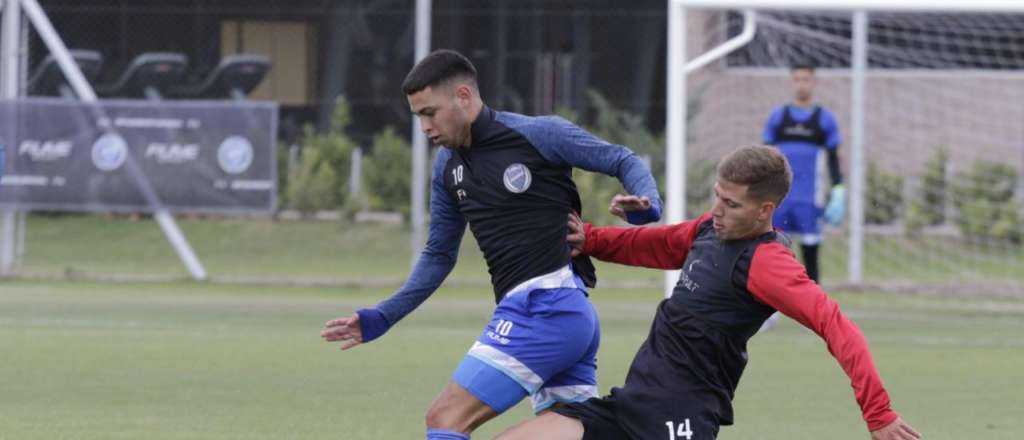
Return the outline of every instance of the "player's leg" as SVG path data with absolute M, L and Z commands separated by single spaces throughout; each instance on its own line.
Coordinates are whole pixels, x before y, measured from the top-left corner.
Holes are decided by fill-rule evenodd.
M 428 440 L 459 440 L 470 439 L 469 434 L 485 422 L 497 416 L 498 412 L 457 383 L 451 381 L 435 399 L 428 410 L 426 418 Z M 526 392 L 516 391 L 524 397 Z M 514 387 L 519 388 L 518 384 L 513 383 Z M 502 377 L 493 377 L 499 381 Z
M 533 419 L 528 420 L 510 428 L 497 436 L 494 440 L 582 440 L 584 433 L 584 427 L 581 421 L 575 418 L 565 416 L 549 411 Z
M 805 267 L 809 277 L 816 282 L 819 282 L 820 276 L 819 263 L 819 251 L 822 240 L 821 225 L 820 226 L 821 208 L 811 202 L 796 203 L 794 209 L 795 231 L 801 235 L 800 242 L 801 252 Z
M 592 398 L 585 401 L 561 405 L 545 412 L 536 418 L 520 424 L 501 434 L 497 439 L 504 440 L 621 440 L 638 439 L 627 434 L 620 425 L 615 409 L 616 401 L 614 395 L 601 398 Z
M 535 413 L 538 414 L 556 405 L 586 401 L 591 398 L 598 396 L 596 369 L 597 369 L 596 358 L 600 345 L 600 326 L 596 311 L 588 301 L 584 304 L 578 304 L 573 308 L 590 308 L 593 312 L 593 330 L 589 345 L 581 357 L 573 364 L 548 379 L 540 389 L 531 396 L 531 402 Z
M 529 373 L 528 369 L 511 354 L 508 345 L 516 347 L 527 341 L 517 337 L 522 331 L 513 332 L 516 322 L 527 322 L 523 298 L 508 297 L 499 304 L 487 326 L 453 373 L 452 380 L 432 403 L 426 414 L 427 440 L 468 439 L 470 433 L 485 422 L 504 412 L 529 395 L 528 389 L 534 384 L 539 387 L 543 380 Z
M 819 268 L 819 255 L 820 241 L 819 243 L 809 244 L 801 243 L 801 250 L 802 256 L 807 273 L 810 278 L 817 283 L 819 280 L 820 275 Z
M 534 410 L 540 416 L 509 429 L 497 438 L 506 440 L 538 440 L 623 439 L 614 423 L 614 416 L 609 410 L 600 420 L 590 421 L 589 433 L 585 433 L 583 415 L 575 412 L 560 414 L 550 411 L 569 411 L 565 404 L 580 404 L 597 396 L 596 372 L 596 355 L 600 345 L 600 327 L 595 309 L 581 292 L 549 290 L 532 292 L 530 304 L 532 313 L 550 318 L 537 323 L 541 334 L 560 334 L 568 336 L 559 340 L 550 338 L 546 348 L 537 350 L 530 355 L 550 356 L 556 353 L 562 353 L 563 369 L 552 376 L 531 397 Z M 593 437 L 593 432 L 600 432 L 610 436 Z M 579 353 L 575 359 L 564 353 Z M 548 365 L 547 370 L 561 367 L 557 365 Z M 594 424 L 601 424 L 601 428 L 596 428 Z
M 428 439 L 457 438 L 461 437 L 439 437 L 436 433 L 443 429 L 445 435 L 461 434 L 468 438 L 468 434 L 483 423 L 510 408 L 528 395 L 535 393 L 552 376 L 576 363 L 590 346 L 593 338 L 596 315 L 581 289 L 573 288 L 526 291 L 507 296 L 499 305 L 487 327 L 469 351 L 453 375 L 453 379 L 427 412 Z M 580 304 L 585 304 L 587 309 L 581 310 Z
M 666 394 L 664 390 L 656 389 L 626 393 L 613 388 L 611 396 L 605 398 L 615 401 L 617 422 L 629 439 L 714 440 L 717 436 L 721 422 L 713 409 L 718 407 L 718 397 L 710 390 L 701 389 L 683 390 L 675 390 L 670 394 Z
M 532 331 L 537 335 L 535 343 L 519 357 L 537 370 L 545 382 L 530 394 L 534 412 L 538 414 L 554 405 L 582 401 L 598 396 L 596 377 L 596 357 L 600 344 L 600 327 L 596 310 L 581 289 L 542 289 L 530 293 L 530 311 L 532 315 L 545 318 L 535 320 Z

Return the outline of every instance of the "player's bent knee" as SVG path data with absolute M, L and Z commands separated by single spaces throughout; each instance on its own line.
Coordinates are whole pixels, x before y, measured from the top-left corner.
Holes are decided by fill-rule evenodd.
M 425 418 L 425 422 L 428 429 L 442 429 L 463 432 L 468 432 L 469 421 L 462 419 L 462 411 L 459 402 L 453 401 L 451 397 L 447 396 L 442 391 L 442 395 L 438 396 L 427 411 Z
M 496 416 L 497 413 L 456 383 L 449 383 L 431 405 L 426 414 L 425 421 L 428 429 L 441 429 L 465 433 L 471 432 L 485 422 Z

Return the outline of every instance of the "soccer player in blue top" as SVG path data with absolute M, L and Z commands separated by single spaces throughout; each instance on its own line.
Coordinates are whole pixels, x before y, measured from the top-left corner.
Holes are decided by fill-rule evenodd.
M 820 277 L 819 260 L 819 249 L 822 239 L 819 219 L 823 216 L 828 223 L 836 226 L 840 225 L 844 217 L 846 193 L 841 174 L 838 153 L 841 137 L 835 118 L 830 111 L 812 101 L 816 83 L 814 67 L 808 64 L 792 66 L 791 74 L 794 90 L 794 103 L 774 108 L 764 128 L 763 139 L 766 144 L 773 145 L 780 149 L 790 164 L 793 174 L 792 189 L 774 214 L 773 223 L 788 234 L 800 235 L 801 251 L 809 277 L 817 283 Z M 827 205 L 821 209 L 825 191 L 817 184 L 823 158 L 828 168 L 831 185 Z
M 483 104 L 476 82 L 476 70 L 467 58 L 451 50 L 438 50 L 420 61 L 407 76 L 402 86 L 414 114 L 419 118 L 424 134 L 441 147 L 433 167 L 430 207 L 431 217 L 428 242 L 406 283 L 392 296 L 373 307 L 328 322 L 321 335 L 328 341 L 342 341 L 342 350 L 378 338 L 431 295 L 454 267 L 463 232 L 467 223 L 486 258 L 497 306 L 494 315 L 426 414 L 427 440 L 466 439 L 475 428 L 531 395 L 534 411 L 539 413 L 558 403 L 582 401 L 597 395 L 595 358 L 600 336 L 598 318 L 586 295 L 597 279 L 589 258 L 573 258 L 567 240 L 569 214 L 581 211 L 580 197 L 570 175 L 574 167 L 618 177 L 629 194 L 614 197 L 611 211 L 635 225 L 660 219 L 661 203 L 653 177 L 644 162 L 625 147 L 607 143 L 559 117 L 532 117 L 492 110 Z

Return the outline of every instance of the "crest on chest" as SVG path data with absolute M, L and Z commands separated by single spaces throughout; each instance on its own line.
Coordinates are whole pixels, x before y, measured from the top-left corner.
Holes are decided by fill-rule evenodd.
M 517 194 L 522 193 L 528 190 L 532 182 L 532 176 L 530 170 L 524 165 L 520 163 L 513 163 L 504 170 L 503 177 L 504 186 L 509 191 Z

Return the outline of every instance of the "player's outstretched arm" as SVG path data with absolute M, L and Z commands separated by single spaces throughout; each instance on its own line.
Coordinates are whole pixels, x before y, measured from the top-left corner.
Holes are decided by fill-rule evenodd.
M 699 226 L 710 218 L 710 214 L 705 214 L 698 219 L 673 225 L 636 228 L 637 227 L 596 227 L 584 223 L 577 217 L 570 215 L 568 223 L 569 229 L 567 241 L 573 249 L 580 253 L 592 256 L 601 260 L 627 265 L 661 269 L 677 269 L 681 267 L 696 236 Z
M 558 165 L 578 168 L 615 177 L 621 182 L 628 193 L 640 197 L 647 197 L 649 204 L 647 208 L 640 210 L 626 211 L 624 217 L 629 223 L 637 225 L 660 221 L 662 211 L 662 203 L 655 180 L 644 161 L 625 146 L 612 144 L 601 139 L 560 117 L 526 118 L 503 113 L 499 117 L 502 121 L 528 138 L 546 160 Z
M 460 243 L 465 230 L 466 222 L 464 218 L 458 211 L 455 203 L 445 189 L 443 183 L 444 167 L 451 154 L 448 150 L 440 150 L 434 165 L 430 201 L 430 211 L 431 219 L 427 243 L 411 273 L 407 280 L 392 296 L 373 307 L 357 310 L 355 316 L 345 317 L 330 321 L 328 327 L 340 327 L 328 333 L 337 337 L 347 336 L 343 341 L 359 341 L 347 347 L 348 342 L 343 343 L 344 349 L 379 338 L 405 316 L 413 311 L 434 293 L 455 266 Z M 350 327 L 354 325 L 359 327 L 358 339 Z
M 890 408 L 891 403 L 875 365 L 865 337 L 858 327 L 842 313 L 837 303 L 827 296 L 817 284 L 809 279 L 803 267 L 786 247 L 779 243 L 767 243 L 757 247 L 752 260 L 747 284 L 748 290 L 757 300 L 772 307 L 797 321 L 820 336 L 851 381 L 855 396 L 870 431 L 878 431 L 892 424 L 900 415 Z
M 871 436 L 872 440 L 915 440 L 923 438 L 920 434 L 900 417 L 885 427 L 871 432 Z

